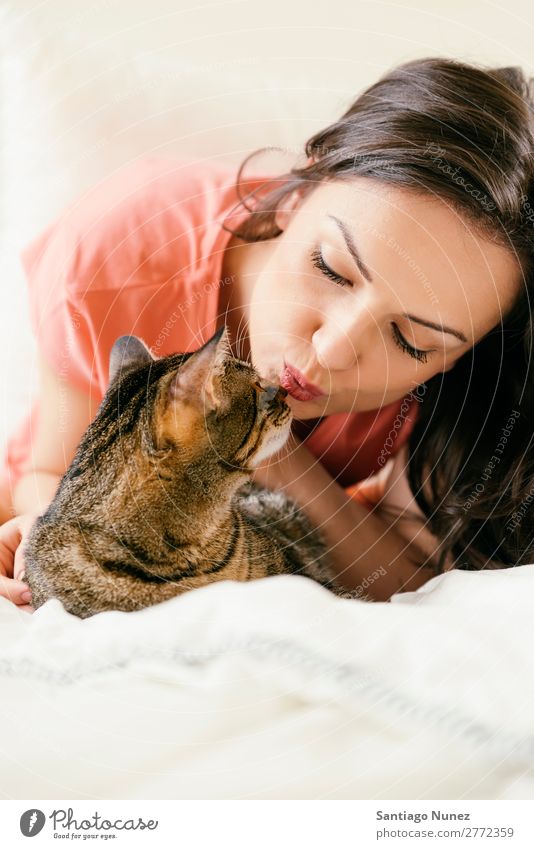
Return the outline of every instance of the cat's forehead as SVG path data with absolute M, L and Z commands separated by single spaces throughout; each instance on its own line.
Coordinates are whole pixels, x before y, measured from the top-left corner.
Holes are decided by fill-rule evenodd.
M 243 371 L 252 376 L 256 375 L 256 371 L 252 364 L 235 357 L 232 357 L 227 360 L 228 363 L 238 370 Z
M 252 363 L 241 359 L 230 354 L 226 354 L 220 361 L 223 365 L 232 367 L 236 369 L 246 371 L 251 374 L 256 374 L 256 371 Z M 198 352 L 190 352 L 183 354 L 171 354 L 164 358 L 167 364 L 168 371 L 169 370 L 183 365 Z
M 242 359 L 232 356 L 230 358 L 235 364 L 240 365 L 252 370 L 254 370 L 254 368 L 250 362 L 242 360 Z

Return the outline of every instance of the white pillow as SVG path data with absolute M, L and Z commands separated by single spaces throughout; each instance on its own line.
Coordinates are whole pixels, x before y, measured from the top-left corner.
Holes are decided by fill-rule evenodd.
M 11 731 L 3 737 L 0 764 L 0 793 L 11 798 L 113 798 L 473 799 L 533 799 L 533 794 L 534 630 L 531 601 L 534 588 L 534 565 L 505 570 L 453 571 L 433 578 L 418 591 L 393 596 L 391 604 L 341 600 L 307 578 L 288 574 L 245 583 L 221 581 L 135 613 L 106 612 L 82 621 L 66 613 L 57 599 L 48 602 L 30 617 L 0 598 L 0 687 L 0 722 Z

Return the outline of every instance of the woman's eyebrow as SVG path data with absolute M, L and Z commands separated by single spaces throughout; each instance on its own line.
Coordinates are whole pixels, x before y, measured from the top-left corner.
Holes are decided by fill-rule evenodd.
M 342 233 L 346 246 L 362 274 L 369 282 L 373 282 L 370 272 L 366 265 L 364 263 L 357 249 L 351 234 L 345 222 L 334 215 L 327 213 L 327 217 L 334 221 Z
M 461 332 L 447 326 L 444 326 L 428 320 L 422 319 L 407 313 L 403 313 L 402 315 L 412 321 L 436 330 L 440 332 L 451 334 L 463 342 L 467 342 L 466 336 Z
M 333 214 L 327 214 L 327 217 L 334 221 L 342 233 L 347 248 L 357 265 L 360 271 L 367 280 L 372 283 L 373 280 L 368 268 L 363 261 L 356 247 L 355 243 L 346 223 Z M 465 343 L 467 342 L 467 338 L 462 332 L 450 327 L 441 325 L 431 321 L 419 318 L 407 313 L 403 313 L 402 315 L 412 321 L 443 333 L 449 333 Z

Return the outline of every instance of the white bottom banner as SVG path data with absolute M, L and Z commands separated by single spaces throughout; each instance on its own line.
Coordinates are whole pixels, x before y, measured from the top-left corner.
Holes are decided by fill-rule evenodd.
M 64 841 L 81 843 L 106 841 L 114 846 L 186 846 L 190 849 L 201 849 L 215 845 L 224 849 L 271 849 L 281 847 L 305 847 L 311 849 L 380 846 L 421 848 L 490 846 L 529 849 L 534 846 L 534 801 L 441 800 L 433 801 L 320 800 L 308 801 L 222 801 L 92 800 L 48 800 L 0 801 L 1 826 L 0 845 L 8 847 L 28 846 L 28 838 L 36 837 L 35 847 L 56 845 Z

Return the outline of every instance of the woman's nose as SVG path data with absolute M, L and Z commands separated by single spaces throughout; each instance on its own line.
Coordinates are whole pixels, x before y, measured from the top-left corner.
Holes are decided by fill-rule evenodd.
M 346 370 L 354 367 L 358 362 L 369 341 L 371 334 L 376 331 L 377 324 L 375 316 L 366 309 L 362 309 L 357 315 L 347 315 L 339 319 L 332 318 L 326 321 L 313 333 L 312 342 L 319 364 L 327 370 L 338 371 Z

